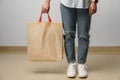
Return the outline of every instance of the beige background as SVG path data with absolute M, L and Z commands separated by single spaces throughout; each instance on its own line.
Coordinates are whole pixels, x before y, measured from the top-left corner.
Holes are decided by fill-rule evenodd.
M 44 0 L 0 0 L 0 46 L 26 46 L 27 44 L 27 36 L 26 38 L 27 29 L 26 24 L 31 21 L 36 22 L 38 19 L 41 7 L 41 3 L 42 4 Z M 90 46 L 120 46 L 120 26 L 119 28 L 120 24 L 120 14 L 120 7 L 119 5 L 120 1 L 118 0 L 99 0 L 98 9 L 98 13 L 93 16 L 92 21 L 91 30 L 90 35 L 91 33 L 91 41 Z M 53 21 L 57 22 L 61 22 L 61 18 L 59 8 L 59 0 L 51 0 L 51 7 L 50 14 L 53 20 Z M 76 38 L 76 47 L 78 43 Z M 44 15 L 44 19 L 45 21 L 45 17 Z

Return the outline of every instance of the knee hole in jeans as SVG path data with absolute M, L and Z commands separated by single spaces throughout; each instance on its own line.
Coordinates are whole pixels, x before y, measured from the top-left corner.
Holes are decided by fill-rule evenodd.
M 82 39 L 89 40 L 90 36 L 88 33 L 84 33 L 86 34 L 83 34 L 79 36 L 78 35 L 78 39 Z
M 75 37 L 75 31 L 65 31 L 63 35 L 65 40 L 72 39 L 76 38 Z

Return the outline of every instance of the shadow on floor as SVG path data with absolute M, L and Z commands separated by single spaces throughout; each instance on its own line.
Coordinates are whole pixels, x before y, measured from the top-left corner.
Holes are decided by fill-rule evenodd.
M 41 64 L 36 67 L 34 67 L 28 71 L 31 73 L 40 74 L 45 74 L 49 73 L 56 74 L 61 74 L 66 73 L 67 64 L 66 66 L 65 62 L 61 62 L 59 63 L 45 63 Z

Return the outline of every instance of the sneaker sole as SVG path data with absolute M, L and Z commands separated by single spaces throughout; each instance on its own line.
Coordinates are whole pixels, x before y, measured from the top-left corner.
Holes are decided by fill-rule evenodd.
M 75 78 L 77 76 L 66 76 L 69 78 Z
M 67 75 L 68 78 L 75 78 L 76 76 L 77 75 L 69 76 Z
M 89 75 L 85 76 L 79 76 L 79 78 L 87 78 L 88 76 Z

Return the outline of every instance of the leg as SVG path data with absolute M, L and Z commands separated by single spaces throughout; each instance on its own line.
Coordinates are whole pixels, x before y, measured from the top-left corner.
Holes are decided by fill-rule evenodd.
M 75 56 L 75 42 L 74 38 L 75 40 L 76 26 L 76 14 L 77 16 L 76 12 L 77 10 L 73 8 L 69 8 L 64 6 L 64 5 L 61 4 L 60 6 L 61 10 L 62 21 L 63 23 L 64 33 L 65 31 L 64 35 L 64 39 L 65 43 L 64 42 L 65 46 L 65 49 L 68 63 L 75 62 L 76 61 Z
M 87 53 L 88 53 L 89 39 L 89 32 L 90 28 L 91 16 L 89 16 L 89 10 L 87 9 L 77 9 L 77 16 L 78 30 L 78 63 L 83 64 L 86 62 Z

